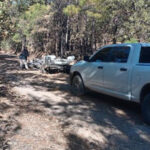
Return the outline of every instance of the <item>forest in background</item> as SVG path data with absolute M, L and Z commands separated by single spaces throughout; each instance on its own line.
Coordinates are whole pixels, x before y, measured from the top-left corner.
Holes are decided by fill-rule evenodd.
M 150 0 L 0 0 L 0 49 L 3 50 L 8 51 L 12 50 L 17 53 L 21 50 L 24 45 L 26 45 L 31 53 L 36 53 L 41 52 L 49 54 L 54 54 L 58 56 L 63 56 L 70 55 L 81 56 L 92 53 L 99 47 L 103 45 L 114 43 L 141 42 L 150 42 Z

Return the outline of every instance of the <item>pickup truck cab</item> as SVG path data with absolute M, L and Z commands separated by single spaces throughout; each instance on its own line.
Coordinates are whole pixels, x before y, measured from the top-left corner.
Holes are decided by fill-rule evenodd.
M 150 124 L 150 43 L 136 43 L 134 44 L 117 44 L 105 46 L 101 48 L 88 59 L 86 59 L 77 63 L 71 67 L 70 76 L 72 88 L 76 95 L 81 95 L 85 94 L 87 88 L 88 89 L 119 98 L 129 101 L 133 101 L 141 104 L 142 112 L 145 121 Z

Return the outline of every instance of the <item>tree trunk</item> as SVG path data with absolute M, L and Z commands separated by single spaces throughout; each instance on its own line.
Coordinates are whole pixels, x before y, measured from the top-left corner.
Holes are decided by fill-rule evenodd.
M 116 44 L 117 41 L 115 37 L 114 37 L 112 42 L 114 43 L 112 44 Z
M 60 50 L 61 56 L 62 58 L 64 53 L 63 46 L 63 34 L 62 32 L 60 44 Z

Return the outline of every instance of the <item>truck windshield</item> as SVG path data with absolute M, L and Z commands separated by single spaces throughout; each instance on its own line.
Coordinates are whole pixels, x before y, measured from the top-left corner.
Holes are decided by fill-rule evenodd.
M 142 63 L 150 63 L 150 47 L 141 47 L 140 59 L 139 62 Z

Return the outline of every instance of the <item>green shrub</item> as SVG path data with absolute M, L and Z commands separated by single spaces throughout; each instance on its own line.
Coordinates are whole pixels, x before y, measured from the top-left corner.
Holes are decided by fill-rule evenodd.
M 7 51 L 11 50 L 11 47 L 10 40 L 3 40 L 1 43 L 1 50 Z
M 134 38 L 130 38 L 132 39 L 125 41 L 125 43 L 138 43 L 138 40 Z

